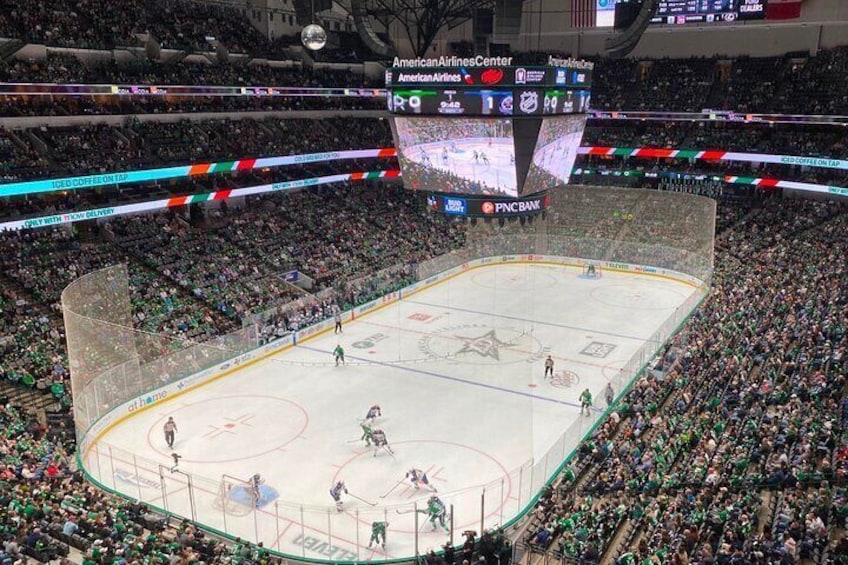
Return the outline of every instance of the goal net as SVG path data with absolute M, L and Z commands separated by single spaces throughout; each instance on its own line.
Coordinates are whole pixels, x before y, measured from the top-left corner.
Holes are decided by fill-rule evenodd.
M 257 501 L 252 487 L 249 481 L 244 480 L 228 475 L 222 475 L 217 495 L 215 501 L 215 507 L 223 510 L 228 514 L 243 516 L 248 514 L 256 508 Z
M 592 263 L 583 265 L 582 270 L 582 276 L 585 278 L 602 278 L 602 268 L 598 265 Z

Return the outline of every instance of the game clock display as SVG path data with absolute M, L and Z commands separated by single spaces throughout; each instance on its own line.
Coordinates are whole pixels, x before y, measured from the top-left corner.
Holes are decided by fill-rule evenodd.
M 387 95 L 388 110 L 393 113 L 402 114 L 457 116 L 530 116 L 581 113 L 588 111 L 591 93 L 587 90 L 548 89 L 534 88 L 494 89 L 433 89 L 390 90 Z
M 659 0 L 655 16 L 650 23 L 669 24 L 732 22 L 738 20 L 763 19 L 765 15 L 767 0 Z

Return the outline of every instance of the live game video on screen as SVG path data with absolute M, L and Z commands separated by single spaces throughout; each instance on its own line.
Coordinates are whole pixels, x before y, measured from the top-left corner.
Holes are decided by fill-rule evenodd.
M 586 115 L 566 115 L 558 117 L 548 117 L 543 122 L 537 139 L 527 177 L 524 185 L 523 194 L 530 194 L 549 189 L 569 182 L 571 173 L 575 162 L 585 126 L 586 120 Z
M 452 118 L 414 118 L 398 117 L 393 120 L 399 160 L 405 185 L 408 189 L 497 196 L 518 197 L 513 128 L 510 120 L 501 118 L 482 119 Z

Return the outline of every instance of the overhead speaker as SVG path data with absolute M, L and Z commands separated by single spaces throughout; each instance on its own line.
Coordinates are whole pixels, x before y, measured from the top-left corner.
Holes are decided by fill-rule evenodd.
M 640 9 L 634 21 L 627 29 L 608 38 L 605 42 L 605 46 L 606 54 L 612 58 L 622 58 L 627 56 L 638 44 L 643 34 L 656 12 L 657 4 L 657 0 L 644 0 Z
M 391 58 L 395 56 L 395 48 L 382 40 L 374 30 L 367 11 L 366 0 L 351 0 L 351 11 L 356 27 L 361 38 L 367 47 L 374 53 L 379 56 L 386 58 Z

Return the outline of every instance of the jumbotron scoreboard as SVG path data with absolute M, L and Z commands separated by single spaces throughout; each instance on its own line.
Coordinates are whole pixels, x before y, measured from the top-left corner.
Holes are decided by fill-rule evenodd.
M 478 68 L 464 66 L 414 68 L 396 67 L 386 70 L 387 103 L 389 111 L 398 114 L 484 116 L 556 115 L 588 112 L 592 77 L 592 63 L 565 59 L 562 66 L 489 66 Z
M 426 201 L 431 209 L 442 213 L 471 217 L 496 217 L 527 216 L 544 212 L 548 204 L 547 191 L 568 183 L 590 107 L 593 63 L 579 60 L 550 58 L 545 66 L 513 66 L 509 57 L 487 57 L 398 60 L 386 72 L 387 105 L 405 188 L 431 193 Z

